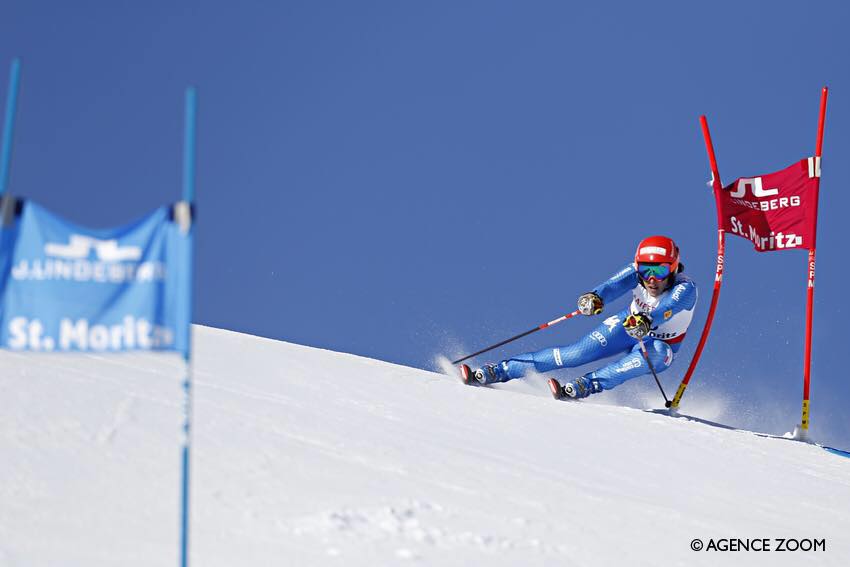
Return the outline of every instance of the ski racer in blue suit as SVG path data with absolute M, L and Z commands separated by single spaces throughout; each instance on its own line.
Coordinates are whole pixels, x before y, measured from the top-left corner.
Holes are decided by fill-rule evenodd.
M 641 241 L 636 252 L 634 263 L 630 263 L 592 291 L 584 294 L 577 300 L 580 313 L 590 316 L 601 314 L 605 305 L 632 290 L 632 301 L 629 307 L 605 319 L 596 329 L 572 344 L 517 355 L 495 364 L 488 364 L 474 371 L 464 364 L 460 369 L 465 383 L 473 385 L 489 384 L 523 377 L 531 372 L 541 373 L 562 368 L 576 367 L 611 356 L 621 355 L 619 359 L 562 385 L 555 378 L 548 381 L 555 398 L 580 398 L 616 387 L 626 381 L 651 372 L 641 351 L 639 341 L 643 341 L 653 368 L 659 374 L 670 367 L 691 322 L 697 299 L 696 284 L 682 272 L 678 248 L 670 238 L 653 235 Z

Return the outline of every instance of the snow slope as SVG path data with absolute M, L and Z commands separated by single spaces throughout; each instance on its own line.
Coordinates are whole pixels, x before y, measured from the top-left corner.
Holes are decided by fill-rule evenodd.
M 464 387 L 452 377 L 358 357 L 196 326 L 195 421 L 192 486 L 192 558 L 194 566 L 315 565 L 846 565 L 850 554 L 850 460 L 813 446 L 622 407 L 552 401 L 540 378 L 495 390 Z M 0 358 L 0 565 L 174 566 L 178 557 L 179 431 L 181 420 L 180 360 L 169 356 L 26 355 L 4 352 Z M 693 538 L 825 538 L 826 551 L 799 552 L 691 551 Z

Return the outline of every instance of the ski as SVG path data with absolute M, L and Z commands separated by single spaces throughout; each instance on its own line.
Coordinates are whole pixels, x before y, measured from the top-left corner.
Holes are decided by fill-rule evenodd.
M 548 383 L 549 387 L 554 399 L 559 400 L 565 397 L 565 394 L 562 386 L 559 381 L 554 378 L 549 378 Z
M 473 372 L 470 367 L 466 364 L 460 364 L 460 373 L 462 382 L 466 385 L 473 386 L 482 386 L 482 384 L 476 379 Z

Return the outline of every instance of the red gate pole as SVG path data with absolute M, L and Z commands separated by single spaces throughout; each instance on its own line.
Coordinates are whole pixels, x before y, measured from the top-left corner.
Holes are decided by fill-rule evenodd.
M 808 277 L 807 293 L 805 346 L 804 359 L 804 379 L 801 424 L 795 429 L 795 438 L 803 440 L 807 439 L 809 424 L 810 393 L 812 334 L 813 304 L 815 270 L 817 215 L 818 201 L 815 200 L 815 228 L 812 241 L 809 250 L 807 267 Z M 820 165 L 822 153 L 823 139 L 828 91 L 828 87 L 824 86 L 822 90 L 820 106 L 814 169 L 816 187 L 819 191 L 820 175 Z
M 723 219 L 721 213 L 720 198 L 722 187 L 715 154 L 706 117 L 704 115 L 700 117 L 700 121 L 712 172 L 712 187 L 715 199 L 717 218 L 717 234 L 718 242 L 716 271 L 712 298 L 705 325 L 695 352 L 684 377 L 672 401 L 670 409 L 674 412 L 677 410 L 683 394 L 697 365 L 710 332 L 718 301 L 723 278 L 725 247 L 725 231 L 723 227 Z

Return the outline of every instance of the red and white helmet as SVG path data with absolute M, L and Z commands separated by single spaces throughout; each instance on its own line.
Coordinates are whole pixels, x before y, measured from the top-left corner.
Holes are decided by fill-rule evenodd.
M 679 267 L 679 249 L 673 240 L 668 237 L 657 235 L 645 238 L 638 245 L 635 255 L 635 268 L 640 263 L 665 263 L 670 264 L 670 273 L 675 274 Z

